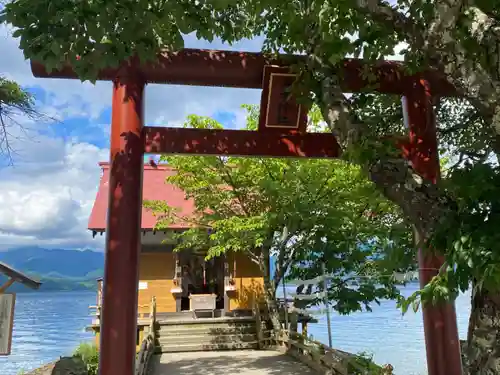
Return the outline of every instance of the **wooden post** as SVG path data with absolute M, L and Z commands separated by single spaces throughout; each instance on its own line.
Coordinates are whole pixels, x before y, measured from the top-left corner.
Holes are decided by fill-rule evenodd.
M 288 308 L 287 294 L 286 289 L 286 284 L 285 277 L 283 274 L 282 285 L 284 301 L 283 309 L 284 309 L 284 320 L 285 325 L 284 326 L 285 330 L 288 329 L 289 325 Z
M 96 320 L 100 325 L 100 321 L 102 313 L 102 305 L 103 295 L 102 297 L 103 289 L 103 280 L 98 278 L 97 283 L 97 287 L 96 306 Z
M 16 280 L 13 278 L 9 278 L 4 284 L 0 286 L 0 294 L 3 294 L 10 286 L 14 284 Z
M 290 331 L 293 332 L 297 333 L 298 329 L 298 313 L 295 311 L 293 311 L 290 315 Z
M 103 281 L 102 279 L 98 279 L 97 282 L 97 289 L 96 304 L 97 306 L 101 306 L 102 304 L 102 299 L 103 285 Z
M 131 68 L 122 71 L 113 86 L 110 161 L 109 200 L 106 235 L 105 270 L 104 274 L 99 373 L 103 375 L 134 375 L 136 348 L 137 324 L 138 268 L 140 245 L 143 159 L 143 145 L 141 133 L 143 124 L 143 101 L 144 80 Z
M 0 293 L 0 319 L 1 317 L 0 326 L 0 356 L 8 356 L 11 354 L 14 317 L 15 306 L 16 296 L 14 293 L 7 293 L 9 294 Z
M 224 307 L 222 312 L 222 316 L 224 316 L 229 313 L 230 307 L 230 299 L 228 294 L 227 287 L 229 286 L 230 278 L 229 266 L 228 259 L 228 255 L 224 253 L 223 259 L 224 275 L 223 290 L 222 290 L 224 302 Z
M 262 329 L 262 321 L 260 309 L 260 304 L 254 301 L 253 308 L 254 306 L 254 311 L 256 323 L 256 334 L 258 342 L 258 348 L 262 350 L 264 342 L 263 339 L 264 339 Z
M 405 99 L 406 108 L 404 108 L 410 134 L 410 153 L 409 157 L 415 170 L 426 179 L 435 183 L 439 180 L 440 171 L 435 122 L 432 104 L 432 94 L 427 82 L 421 80 L 417 82 Z M 462 366 L 455 308 L 453 303 L 447 303 L 436 306 L 426 306 L 422 308 L 423 314 L 428 370 L 428 375 L 462 375 Z M 444 262 L 444 258 L 431 253 L 420 247 L 418 253 L 420 284 L 422 288 L 436 275 Z
M 322 263 L 323 279 L 323 284 L 324 302 L 326 310 L 327 325 L 328 331 L 329 347 L 332 348 L 332 341 L 331 322 L 330 311 L 329 307 L 328 296 L 328 283 L 326 271 L 326 266 L 324 262 Z
M 153 338 L 154 341 L 156 338 L 156 298 L 154 295 L 151 300 L 150 313 L 150 325 L 149 329 L 150 331 L 149 333 Z
M 182 279 L 183 275 L 182 274 L 182 268 L 180 264 L 179 254 L 176 252 L 174 252 L 175 261 L 174 270 L 174 286 L 175 288 L 179 288 L 181 289 L 181 293 L 175 293 L 174 296 L 176 303 L 176 312 L 181 312 L 182 310 L 182 299 L 183 295 L 182 290 L 182 284 L 183 286 Z

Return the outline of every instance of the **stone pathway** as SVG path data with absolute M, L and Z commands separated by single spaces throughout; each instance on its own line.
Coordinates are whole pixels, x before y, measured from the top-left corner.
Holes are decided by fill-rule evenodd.
M 151 359 L 151 375 L 265 375 L 312 375 L 316 373 L 308 367 L 285 354 L 276 351 L 254 350 L 243 350 L 239 351 L 219 351 L 170 353 L 166 353 L 156 356 Z

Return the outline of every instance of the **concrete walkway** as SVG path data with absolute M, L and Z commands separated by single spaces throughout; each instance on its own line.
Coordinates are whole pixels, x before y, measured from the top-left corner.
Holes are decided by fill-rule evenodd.
M 267 375 L 279 375 L 283 374 L 292 375 L 312 375 L 316 373 L 308 367 L 285 354 L 276 351 L 254 350 L 243 350 L 239 351 L 218 351 L 174 353 L 165 353 L 161 355 L 154 356 L 151 360 L 151 375 Z

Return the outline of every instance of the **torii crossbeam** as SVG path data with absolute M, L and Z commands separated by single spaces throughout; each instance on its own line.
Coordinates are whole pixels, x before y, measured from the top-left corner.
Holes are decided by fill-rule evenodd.
M 141 65 L 136 61 L 125 62 L 119 69 L 106 69 L 100 72 L 98 79 L 113 81 L 108 223 L 106 230 L 106 250 L 100 354 L 100 375 L 133 375 L 136 343 L 138 271 L 138 258 L 140 247 L 141 200 L 143 157 L 144 153 L 217 154 L 251 156 L 299 157 L 338 157 L 341 149 L 332 134 L 306 133 L 307 110 L 292 99 L 283 100 L 283 92 L 296 77 L 289 70 L 290 65 L 301 60 L 303 56 L 281 56 L 277 58 L 268 58 L 259 53 L 251 53 L 185 49 L 176 53 L 165 53 L 159 56 L 157 63 Z M 157 83 L 263 89 L 259 131 L 179 129 L 143 126 L 143 93 L 146 83 Z M 417 172 L 434 182 L 440 174 L 432 103 L 433 97 L 454 95 L 454 88 L 444 79 L 432 73 L 407 74 L 403 65 L 391 61 L 369 66 L 360 60 L 347 59 L 337 68 L 344 92 L 373 91 L 406 97 L 409 132 L 409 155 Z M 453 304 L 423 307 L 428 369 L 430 375 L 461 375 L 462 371 L 455 310 Z M 420 281 L 422 285 L 428 283 L 443 263 L 443 259 L 419 250 Z M 77 75 L 68 67 L 56 72 L 47 73 L 42 64 L 31 62 L 34 77 L 78 79 Z

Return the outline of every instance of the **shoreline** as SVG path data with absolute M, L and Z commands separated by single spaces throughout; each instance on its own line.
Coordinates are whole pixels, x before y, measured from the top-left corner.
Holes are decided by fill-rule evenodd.
M 38 375 L 51 374 L 54 368 L 57 361 L 56 361 L 49 363 L 33 370 L 31 370 L 28 372 L 21 371 L 20 374 L 25 375 Z

